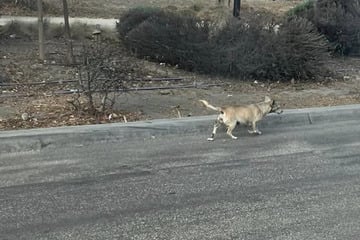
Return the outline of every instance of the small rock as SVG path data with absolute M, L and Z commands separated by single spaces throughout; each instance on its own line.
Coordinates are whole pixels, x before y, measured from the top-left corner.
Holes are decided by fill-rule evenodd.
M 350 76 L 345 76 L 342 78 L 346 81 L 351 79 Z
M 92 34 L 93 35 L 100 35 L 101 34 L 101 30 L 97 29 L 93 31 Z
M 160 95 L 170 95 L 171 93 L 171 91 L 167 90 L 161 90 L 160 93 Z
M 27 113 L 23 113 L 21 116 L 22 120 L 27 121 L 29 118 L 29 114 Z
M 30 69 L 34 70 L 41 69 L 42 68 L 42 64 L 36 63 L 38 64 L 34 64 L 30 66 Z

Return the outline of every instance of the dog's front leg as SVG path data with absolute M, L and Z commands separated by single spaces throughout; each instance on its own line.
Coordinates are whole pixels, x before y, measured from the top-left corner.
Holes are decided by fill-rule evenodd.
M 262 132 L 258 130 L 256 126 L 256 122 L 252 122 L 252 130 L 248 130 L 249 133 L 251 134 L 256 133 L 260 135 L 262 134 Z

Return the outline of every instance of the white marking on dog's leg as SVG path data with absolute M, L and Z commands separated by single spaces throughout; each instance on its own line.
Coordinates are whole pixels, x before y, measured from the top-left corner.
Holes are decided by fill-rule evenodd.
M 216 133 L 217 129 L 220 127 L 221 123 L 219 119 L 218 117 L 217 121 L 216 119 L 213 127 L 213 129 L 211 137 L 210 137 L 206 140 L 210 141 L 213 141 Z
M 237 139 L 237 137 L 232 134 L 233 129 L 236 127 L 236 123 L 234 124 L 232 124 L 228 126 L 227 134 L 233 139 Z
M 261 130 L 260 132 L 256 126 L 256 122 L 252 122 L 252 129 L 254 130 L 248 132 L 251 133 L 258 133 L 256 134 L 260 135 L 262 134 Z

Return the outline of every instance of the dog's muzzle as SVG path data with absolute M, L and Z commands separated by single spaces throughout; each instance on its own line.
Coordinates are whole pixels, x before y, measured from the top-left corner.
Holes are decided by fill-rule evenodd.
M 278 109 L 274 111 L 275 113 L 279 114 L 283 113 L 283 110 L 282 109 Z
M 279 114 L 283 113 L 283 111 L 279 106 L 275 105 L 276 106 L 273 105 L 271 109 L 270 113 L 275 113 Z

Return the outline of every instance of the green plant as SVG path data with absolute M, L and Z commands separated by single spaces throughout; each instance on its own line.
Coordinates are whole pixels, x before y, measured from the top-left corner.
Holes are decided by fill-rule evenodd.
M 304 0 L 299 4 L 294 7 L 295 8 L 290 9 L 287 13 L 287 15 L 291 17 L 292 16 L 303 16 L 310 13 L 310 12 L 314 10 L 314 6 L 316 1 L 314 0 Z

